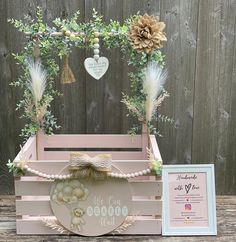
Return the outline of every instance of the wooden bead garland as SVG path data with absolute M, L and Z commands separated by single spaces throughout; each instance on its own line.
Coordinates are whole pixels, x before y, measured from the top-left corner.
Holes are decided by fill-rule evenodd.
M 99 34 L 100 36 L 99 32 L 95 32 L 94 35 L 95 36 L 94 41 L 95 45 L 94 43 L 94 58 L 97 62 L 99 58 L 99 51 L 100 53 L 99 49 L 100 45 L 99 44 Z
M 53 174 L 49 174 L 43 173 L 34 169 L 30 168 L 28 165 L 24 165 L 23 168 L 27 170 L 27 171 L 36 175 L 40 177 L 42 177 L 48 179 L 57 179 L 62 180 L 71 178 L 74 176 L 71 174 L 63 175 Z M 145 175 L 150 173 L 151 172 L 150 168 L 148 168 L 137 172 L 124 174 L 120 173 L 116 173 L 112 172 L 108 173 L 108 176 L 112 177 L 117 178 L 127 179 L 136 177 Z M 17 164 L 17 167 L 21 167 L 21 164 Z

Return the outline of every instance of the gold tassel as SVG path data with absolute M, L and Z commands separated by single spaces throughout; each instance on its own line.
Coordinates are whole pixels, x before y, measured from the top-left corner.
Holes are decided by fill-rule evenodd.
M 39 43 L 39 39 L 38 38 L 34 40 L 33 47 L 33 54 L 35 58 L 40 58 L 40 52 Z
M 60 79 L 62 84 L 67 84 L 74 83 L 76 81 L 73 73 L 69 65 L 69 55 L 65 55 L 63 61 L 63 66 L 61 74 L 61 78 Z
M 34 56 L 35 58 L 39 58 L 40 56 L 40 50 L 38 45 L 36 44 L 34 44 Z

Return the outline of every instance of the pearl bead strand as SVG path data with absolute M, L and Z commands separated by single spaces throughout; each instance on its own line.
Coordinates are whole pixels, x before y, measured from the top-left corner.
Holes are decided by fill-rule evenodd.
M 53 174 L 49 174 L 43 173 L 34 169 L 30 168 L 28 165 L 24 165 L 24 167 L 23 168 L 27 170 L 27 171 L 40 177 L 42 177 L 48 179 L 57 179 L 62 180 L 72 178 L 73 175 L 71 174 L 63 175 Z M 112 172 L 108 173 L 108 176 L 115 178 L 119 178 L 126 179 L 133 178 L 145 175 L 150 173 L 151 172 L 150 168 L 148 168 L 137 172 L 131 173 L 121 174 L 123 173 L 116 173 Z M 20 167 L 21 165 L 19 164 L 16 166 Z
M 49 174 L 43 173 L 34 169 L 30 168 L 28 165 L 24 165 L 24 167 L 23 168 L 27 170 L 27 171 L 40 177 L 42 177 L 48 179 L 57 179 L 61 180 L 71 178 L 72 176 L 72 174 L 62 175 L 53 174 Z M 19 164 L 16 166 L 20 167 L 21 165 Z
M 113 173 L 115 172 L 108 173 L 108 176 L 118 178 L 123 178 L 127 179 L 136 177 L 145 175 L 151 172 L 152 171 L 148 168 L 137 172 L 124 174 L 120 173 Z

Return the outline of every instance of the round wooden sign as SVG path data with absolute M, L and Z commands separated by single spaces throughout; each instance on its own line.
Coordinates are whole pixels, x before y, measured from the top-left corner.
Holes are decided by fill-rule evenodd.
M 128 181 L 124 179 L 113 178 L 109 178 L 101 180 L 85 179 L 72 178 L 74 179 L 61 180 L 57 180 L 52 184 L 50 196 L 51 207 L 54 214 L 58 220 L 65 228 L 74 233 L 86 236 L 99 236 L 111 232 L 122 224 L 131 211 L 132 205 L 132 197 Z

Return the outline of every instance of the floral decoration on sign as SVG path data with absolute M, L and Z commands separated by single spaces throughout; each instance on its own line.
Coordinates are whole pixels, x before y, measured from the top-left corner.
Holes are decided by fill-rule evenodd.
M 121 234 L 128 229 L 128 228 L 134 224 L 137 219 L 137 215 L 134 215 L 127 217 L 123 223 L 116 229 L 111 233 L 113 234 Z
M 59 204 L 68 203 L 68 204 L 80 201 L 86 200 L 89 193 L 88 189 L 84 187 L 85 186 L 76 179 L 67 179 L 57 183 L 52 195 L 52 200 L 58 203 Z
M 71 212 L 71 228 L 76 230 L 81 231 L 82 225 L 86 223 L 85 222 L 82 216 L 86 213 L 80 207 L 74 208 L 70 207 L 69 205 L 75 204 L 79 204 L 81 201 L 85 201 L 87 198 L 89 194 L 89 190 L 77 179 L 66 179 L 61 181 L 56 181 L 56 184 L 51 194 L 51 200 L 59 205 L 66 205 Z

